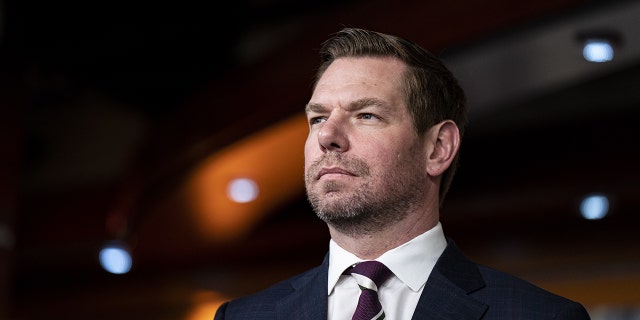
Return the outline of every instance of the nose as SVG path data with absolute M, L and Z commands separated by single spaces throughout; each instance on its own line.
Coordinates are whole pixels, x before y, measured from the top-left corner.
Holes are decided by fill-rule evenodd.
M 317 134 L 319 144 L 322 151 L 327 152 L 331 151 L 338 152 L 344 152 L 348 150 L 349 146 L 349 140 L 346 134 L 344 126 L 334 119 L 328 118 L 322 125 Z

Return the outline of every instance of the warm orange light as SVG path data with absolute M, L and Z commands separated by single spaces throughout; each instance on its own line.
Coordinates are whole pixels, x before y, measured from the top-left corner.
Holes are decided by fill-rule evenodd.
M 304 189 L 303 169 L 304 163 L 303 148 L 308 132 L 305 115 L 301 114 L 293 117 L 253 135 L 205 159 L 193 172 L 186 184 L 187 201 L 196 217 L 197 227 L 202 234 L 202 238 L 218 242 L 237 238 L 244 235 L 269 212 L 286 201 L 300 194 Z M 256 182 L 260 192 L 256 199 L 247 203 L 237 203 L 227 197 L 227 189 L 229 182 L 237 178 L 250 178 Z
M 229 300 L 229 298 L 224 297 L 221 295 L 211 291 L 199 291 L 194 294 L 195 305 L 188 313 L 184 318 L 186 320 L 212 320 L 214 317 L 216 311 L 223 302 Z

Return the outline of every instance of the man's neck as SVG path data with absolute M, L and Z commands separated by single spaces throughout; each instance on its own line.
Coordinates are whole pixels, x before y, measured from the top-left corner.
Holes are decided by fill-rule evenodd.
M 329 229 L 332 239 L 343 248 L 364 260 L 372 260 L 377 258 L 384 253 L 405 243 L 436 226 L 439 220 L 438 212 L 436 210 L 435 214 L 425 214 L 410 216 L 405 219 L 374 233 L 357 235 L 345 234 L 330 226 Z

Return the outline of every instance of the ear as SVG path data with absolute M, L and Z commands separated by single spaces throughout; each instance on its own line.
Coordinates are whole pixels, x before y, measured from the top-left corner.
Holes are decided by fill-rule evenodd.
M 426 166 L 427 172 L 430 176 L 440 176 L 449 168 L 459 149 L 460 143 L 460 134 L 457 125 L 452 120 L 445 120 L 429 128 L 427 135 L 427 168 Z

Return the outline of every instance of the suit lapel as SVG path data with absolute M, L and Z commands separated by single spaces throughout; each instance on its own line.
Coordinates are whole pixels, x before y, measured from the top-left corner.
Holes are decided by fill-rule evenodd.
M 472 298 L 469 294 L 484 287 L 484 282 L 475 263 L 465 257 L 450 239 L 448 245 L 438 260 L 426 284 L 414 313 L 413 319 L 468 320 L 481 319 L 486 311 L 488 306 Z M 326 289 L 329 263 L 327 254 L 321 266 L 309 272 L 292 282 L 293 292 L 280 301 L 276 303 L 276 319 L 285 319 L 326 320 L 328 300 Z
M 480 319 L 486 311 L 488 306 L 470 297 L 469 293 L 483 288 L 485 284 L 476 265 L 462 254 L 450 239 L 447 247 L 437 262 L 426 284 L 414 313 L 413 319 Z
M 276 319 L 292 319 L 319 320 L 327 320 L 328 298 L 327 291 L 329 259 L 327 254 L 321 266 L 307 273 L 292 283 L 293 292 L 276 304 Z

